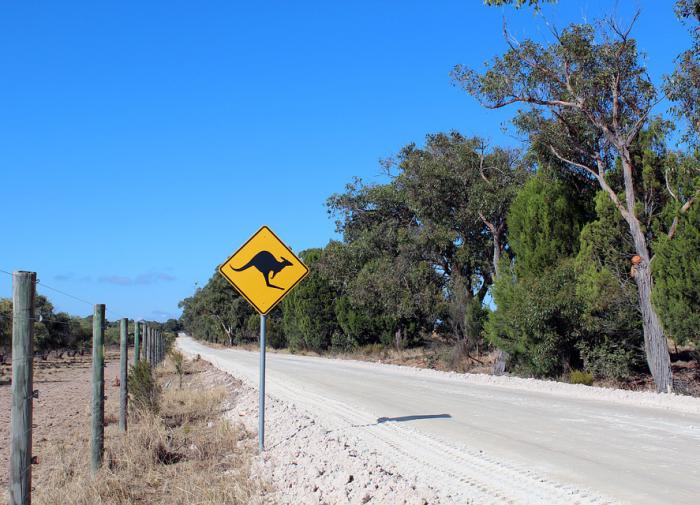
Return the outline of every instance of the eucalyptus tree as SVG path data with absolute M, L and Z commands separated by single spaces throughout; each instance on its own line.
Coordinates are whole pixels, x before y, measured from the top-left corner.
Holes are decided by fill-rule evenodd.
M 481 138 L 467 138 L 456 132 L 428 135 L 423 149 L 410 144 L 401 151 L 395 163 L 400 171 L 395 180 L 396 184 L 407 192 L 407 203 L 424 226 L 438 229 L 438 237 L 449 238 L 449 248 L 442 252 L 439 266 L 448 274 L 455 270 L 469 282 L 478 277 L 479 297 L 482 301 L 486 291 L 498 273 L 500 258 L 507 246 L 506 235 L 506 217 L 510 204 L 518 189 L 524 182 L 528 173 L 517 150 L 496 147 L 491 150 Z
M 501 255 L 508 250 L 506 236 L 506 216 L 511 200 L 528 174 L 517 150 L 489 148 L 482 139 L 465 137 L 455 132 L 428 135 L 424 147 L 408 144 L 391 160 L 384 163 L 389 179 L 387 184 L 365 186 L 357 181 L 349 185 L 345 193 L 334 195 L 329 201 L 329 210 L 337 216 L 338 231 L 343 233 L 344 243 L 332 246 L 328 260 L 333 263 L 334 275 L 348 283 L 337 287 L 341 293 L 349 293 L 356 304 L 361 301 L 365 311 L 382 306 L 378 312 L 394 320 L 396 342 L 406 338 L 401 333 L 411 328 L 420 328 L 424 331 L 446 323 L 458 341 L 474 343 L 480 338 L 483 301 L 498 272 Z
M 418 342 L 422 335 L 432 331 L 439 316 L 442 287 L 440 278 L 424 255 L 432 240 L 407 203 L 405 191 L 393 183 L 365 186 L 359 179 L 346 186 L 346 192 L 331 196 L 328 202 L 329 211 L 337 217 L 337 230 L 343 234 L 343 243 L 331 243 L 319 265 L 340 295 L 336 308 L 339 323 L 345 333 L 351 333 L 358 344 L 372 342 L 371 332 L 378 332 L 381 342 L 395 344 L 398 348 Z
M 670 99 L 675 103 L 673 110 L 676 116 L 686 120 L 688 127 L 685 138 L 696 146 L 700 136 L 700 4 L 700 0 L 679 0 L 676 4 L 676 13 L 683 22 L 689 25 L 692 42 L 691 47 L 680 54 L 676 61 L 676 70 L 666 79 L 665 90 Z
M 569 170 L 579 172 L 604 191 L 625 221 L 635 248 L 634 273 L 643 323 L 646 357 L 658 391 L 671 391 L 673 386 L 671 367 L 665 334 L 652 300 L 653 279 L 650 267 L 655 228 L 649 225 L 658 208 L 648 206 L 660 192 L 672 193 L 679 202 L 676 217 L 665 232 L 672 238 L 679 214 L 687 211 L 696 196 L 695 189 L 676 192 L 645 183 L 644 166 L 634 154 L 642 133 L 649 127 L 652 110 L 660 100 L 656 89 L 640 60 L 635 41 L 630 35 L 631 27 L 623 29 L 610 21 L 602 34 L 591 24 L 575 24 L 554 35 L 554 41 L 546 46 L 530 40 L 518 43 L 507 37 L 509 48 L 503 56 L 495 58 L 485 72 L 480 73 L 458 65 L 453 72 L 454 80 L 489 108 L 500 108 L 515 104 L 526 106 L 518 112 L 515 123 L 535 143 L 543 145 Z
M 322 249 L 308 249 L 300 253 L 300 257 L 309 268 L 309 274 L 302 283 L 286 296 L 281 305 L 282 309 L 282 321 L 287 343 L 290 349 L 295 350 L 304 348 L 320 352 L 330 347 L 332 337 L 338 328 L 334 305 L 337 294 L 326 275 L 317 266 L 323 254 Z
M 187 298 L 180 302 L 179 307 L 184 310 L 180 320 L 186 330 L 196 337 L 211 341 L 223 342 L 232 345 L 237 338 L 241 339 L 246 328 L 247 319 L 254 313 L 247 303 L 219 273 L 215 272 L 206 285 L 195 292 L 193 296 Z
M 413 144 L 406 146 L 399 154 L 394 164 L 399 171 L 393 182 L 406 193 L 408 206 L 413 210 L 423 229 L 424 243 L 431 246 L 424 251 L 425 256 L 443 276 L 447 294 L 450 325 L 453 333 L 462 343 L 467 354 L 478 344 L 485 312 L 482 307 L 486 295 L 498 276 L 501 257 L 508 249 L 506 215 L 517 190 L 529 175 L 518 150 L 496 147 L 491 149 L 483 139 L 476 137 L 469 138 L 455 132 L 428 135 L 424 146 L 420 148 Z M 500 353 L 504 367 L 507 355 Z

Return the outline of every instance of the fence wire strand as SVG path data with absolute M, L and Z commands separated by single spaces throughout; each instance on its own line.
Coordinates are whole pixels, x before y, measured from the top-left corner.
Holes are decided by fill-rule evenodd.
M 36 282 L 37 287 L 45 288 L 75 300 L 93 307 L 96 305 L 95 303 L 59 289 L 55 288 L 44 283 L 39 279 L 37 279 Z M 125 318 L 130 319 L 136 319 L 134 318 L 130 318 L 111 308 L 109 312 L 113 312 L 117 319 Z M 0 269 L 0 273 L 3 273 L 11 277 L 14 275 L 12 273 L 3 269 Z M 57 323 L 61 324 L 60 322 L 56 321 Z

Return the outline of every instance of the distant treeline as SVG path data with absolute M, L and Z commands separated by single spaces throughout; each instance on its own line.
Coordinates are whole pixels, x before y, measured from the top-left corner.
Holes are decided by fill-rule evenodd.
M 59 351 L 73 350 L 78 351 L 90 349 L 92 342 L 92 316 L 84 317 L 73 316 L 64 312 L 55 312 L 54 306 L 45 296 L 38 294 L 35 297 L 34 346 L 35 351 L 42 353 L 54 350 Z M 0 298 L 0 354 L 6 355 L 11 351 L 12 328 L 12 299 Z M 120 338 L 119 320 L 114 321 L 106 321 L 105 330 L 105 345 L 118 345 Z M 181 328 L 178 320 L 171 319 L 164 323 L 145 321 L 149 326 L 157 327 L 167 334 L 172 338 Z M 128 330 L 131 336 L 134 331 L 133 320 L 130 320 Z M 134 339 L 130 336 L 130 342 Z
M 660 392 L 672 388 L 668 341 L 678 345 L 700 344 L 700 210 L 696 202 L 700 185 L 700 44 L 693 24 L 694 45 L 677 59 L 677 70 L 659 87 L 648 78 L 635 42 L 626 28 L 607 22 L 572 25 L 552 35 L 551 44 L 509 41 L 508 50 L 482 71 L 456 66 L 453 81 L 491 109 L 520 104 L 512 123 L 526 145 L 521 150 L 488 145 L 486 141 L 452 132 L 429 135 L 422 147 L 410 143 L 384 165 L 388 182 L 368 185 L 357 179 L 327 201 L 343 240 L 301 253 L 312 274 L 270 316 L 271 345 L 293 349 L 344 350 L 375 343 L 400 347 L 419 345 L 429 336 L 455 343 L 465 353 L 477 353 L 486 348 L 503 350 L 512 371 L 552 378 L 572 369 L 584 369 L 599 377 L 620 379 L 640 371 L 651 371 Z M 249 305 L 216 273 L 205 287 L 181 302 L 183 326 L 198 338 L 233 344 L 257 338 L 258 322 Z M 664 95 L 675 105 L 664 115 L 655 108 Z M 679 8 L 679 13 L 689 24 L 696 18 Z

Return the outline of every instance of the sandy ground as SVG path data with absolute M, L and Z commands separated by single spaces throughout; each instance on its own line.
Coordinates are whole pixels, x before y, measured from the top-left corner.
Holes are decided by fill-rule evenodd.
M 90 354 L 81 357 L 57 359 L 51 356 L 46 362 L 39 359 L 34 359 L 34 389 L 39 390 L 39 398 L 33 401 L 33 452 L 39 459 L 39 466 L 34 468 L 36 473 L 41 471 L 42 452 L 51 442 L 70 441 L 81 443 L 88 439 L 90 427 L 90 403 L 92 398 L 91 379 L 92 372 Z M 0 440 L 4 441 L 0 446 L 0 487 L 6 488 L 8 479 L 11 402 L 11 385 L 3 384 L 0 389 Z M 118 354 L 108 351 L 106 355 L 105 382 L 105 391 L 107 396 L 119 394 L 118 388 L 112 385 L 119 372 Z M 106 422 L 117 421 L 106 414 Z
M 687 397 L 586 387 L 543 381 L 447 373 L 371 363 L 272 354 L 268 356 L 267 392 L 270 398 L 267 411 L 268 450 L 260 464 L 280 489 L 280 503 L 419 503 L 510 503 L 514 504 L 695 503 L 700 490 L 700 400 Z M 211 349 L 184 337 L 177 344 L 189 354 L 196 354 L 246 382 L 250 390 L 240 398 L 241 417 L 255 429 L 257 401 L 258 354 L 244 351 Z
M 314 417 L 290 403 L 269 398 L 266 408 L 268 418 L 266 442 L 266 451 L 259 457 L 254 468 L 255 474 L 270 481 L 276 490 L 270 497 L 275 503 L 292 505 L 333 504 L 404 504 L 419 505 L 443 503 L 438 491 L 402 474 L 396 465 L 386 461 L 377 451 L 364 446 L 352 433 L 341 429 L 330 429 L 325 425 L 317 423 Z M 258 393 L 256 389 L 243 383 L 234 408 L 227 414 L 232 420 L 243 421 L 249 431 L 257 432 Z

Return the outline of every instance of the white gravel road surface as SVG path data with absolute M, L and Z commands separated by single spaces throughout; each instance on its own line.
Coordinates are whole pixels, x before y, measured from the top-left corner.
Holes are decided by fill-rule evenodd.
M 365 466 L 390 468 L 427 495 L 422 503 L 599 504 L 607 503 L 696 505 L 700 496 L 700 399 L 613 390 L 514 378 L 456 374 L 381 364 L 268 353 L 266 391 L 277 407 L 268 412 L 268 430 L 281 458 L 300 458 L 299 437 L 275 439 L 274 430 L 303 429 L 304 422 L 289 416 L 303 417 L 323 433 L 343 435 L 342 448 L 358 455 Z M 182 335 L 176 344 L 187 354 L 198 355 L 253 387 L 257 386 L 259 354 L 247 351 L 210 348 Z M 317 450 L 332 462 L 335 444 L 308 437 L 306 444 L 326 444 Z M 347 488 L 347 503 L 367 503 L 373 496 L 359 491 L 355 501 Z M 288 455 L 278 449 L 286 444 L 290 447 Z M 327 503 L 341 502 L 330 498 Z M 308 471 L 322 473 L 316 468 Z

